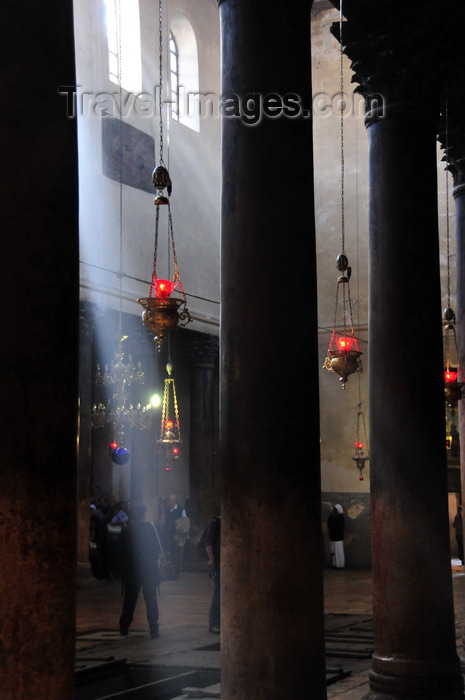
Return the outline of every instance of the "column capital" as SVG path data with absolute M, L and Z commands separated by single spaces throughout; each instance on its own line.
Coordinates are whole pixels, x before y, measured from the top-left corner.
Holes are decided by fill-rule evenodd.
M 446 167 L 452 175 L 454 188 L 453 193 L 454 197 L 463 196 L 465 191 L 465 84 L 464 89 L 460 96 L 452 95 L 447 97 L 447 107 L 443 109 L 443 112 L 438 135 L 438 140 L 444 151 L 444 155 L 443 160 L 447 163 Z
M 462 26 L 465 18 L 463 4 L 455 0 L 445 7 L 436 3 L 425 3 L 415 0 L 402 4 L 384 0 L 374 3 L 364 0 L 343 0 L 342 44 L 344 53 L 350 58 L 353 72 L 352 82 L 359 84 L 354 91 L 363 95 L 369 113 L 373 102 L 381 97 L 384 105 L 410 104 L 419 116 L 423 114 L 426 119 L 432 118 L 439 119 L 441 97 L 450 72 L 457 72 L 456 65 L 461 65 L 461 43 L 451 40 L 451 27 Z M 331 32 L 340 43 L 341 22 L 335 22 L 331 27 Z M 339 9 L 339 0 L 333 0 L 333 5 Z

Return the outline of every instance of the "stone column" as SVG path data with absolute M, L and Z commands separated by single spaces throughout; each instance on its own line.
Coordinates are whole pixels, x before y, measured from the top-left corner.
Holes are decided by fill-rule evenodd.
M 1 45 L 2 84 L 0 108 L 2 206 L 1 229 L 4 263 L 2 267 L 1 419 L 0 520 L 1 561 L 0 574 L 0 679 L 2 699 L 63 700 L 74 696 L 76 549 L 76 464 L 78 389 L 78 259 L 76 122 L 67 118 L 59 86 L 75 83 L 72 2 L 53 0 L 43 5 L 6 2 L 1 5 L 0 20 L 5 30 Z
M 352 0 L 345 2 L 342 44 L 351 59 L 359 91 L 366 96 L 370 109 L 366 118 L 369 140 L 369 210 L 370 266 L 369 371 L 371 508 L 372 512 L 373 600 L 375 643 L 368 696 L 371 700 L 426 697 L 450 700 L 463 697 L 463 680 L 456 648 L 450 553 L 445 439 L 442 322 L 438 235 L 436 138 L 439 124 L 441 91 L 450 60 L 447 10 L 414 1 L 400 22 L 389 1 L 362 7 Z M 341 39 L 339 23 L 332 30 Z
M 342 44 L 351 60 L 359 91 L 366 95 L 370 109 L 366 119 L 369 141 L 369 186 L 370 288 L 369 347 L 370 465 L 372 518 L 373 600 L 375 643 L 368 696 L 371 700 L 426 697 L 447 700 L 463 697 L 463 680 L 456 648 L 449 537 L 441 297 L 439 267 L 436 136 L 439 124 L 441 91 L 450 60 L 448 33 L 454 20 L 443 8 L 412 1 L 400 23 L 389 2 L 382 1 L 374 7 L 347 0 L 345 4 Z M 339 23 L 332 30 L 339 36 Z
M 370 185 L 370 262 L 369 385 L 371 464 L 372 534 L 375 643 L 368 698 L 379 698 L 382 692 L 392 698 L 419 697 L 459 698 L 463 693 L 463 681 L 456 651 L 447 508 L 447 466 L 445 448 L 444 398 L 437 213 L 436 133 L 434 120 L 411 104 L 386 105 L 382 118 L 374 114 L 368 117 Z
M 262 0 L 222 0 L 220 4 L 223 83 L 222 299 L 220 367 L 222 522 L 222 580 L 221 699 L 244 698 L 267 699 L 320 700 L 326 698 L 323 610 L 323 561 L 320 501 L 319 420 L 315 240 L 313 198 L 310 44 L 310 3 L 298 0 L 285 7 Z
M 77 536 L 77 554 L 78 576 L 85 578 L 91 575 L 89 556 L 89 537 L 91 488 L 92 478 L 92 433 L 91 420 L 92 398 L 92 383 L 95 370 L 92 366 L 92 345 L 96 310 L 94 305 L 83 301 L 80 305 L 79 342 L 79 428 L 78 441 L 77 520 L 78 525 Z
M 190 500 L 189 507 L 191 514 L 197 525 L 204 528 L 209 519 L 215 515 L 215 505 L 219 501 L 218 438 L 218 339 L 212 336 L 190 333 L 189 344 L 191 384 L 190 429 Z

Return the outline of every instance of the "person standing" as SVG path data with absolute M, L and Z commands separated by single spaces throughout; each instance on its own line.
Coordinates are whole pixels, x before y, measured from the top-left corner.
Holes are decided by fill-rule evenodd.
M 205 537 L 205 548 L 208 558 L 207 564 L 209 571 L 214 583 L 214 588 L 209 611 L 209 631 L 218 635 L 221 631 L 220 618 L 220 566 L 221 544 L 221 516 L 215 516 L 211 521 L 207 529 Z
M 462 510 L 462 506 L 459 505 L 457 511 L 456 515 L 453 522 L 453 526 L 455 530 L 455 534 L 458 550 L 458 557 L 463 565 L 464 561 L 464 548 L 463 525 Z
M 144 521 L 146 506 L 134 506 L 131 512 L 131 519 L 122 534 L 121 542 L 122 548 L 122 575 L 124 595 L 122 613 L 120 619 L 120 634 L 126 636 L 134 615 L 134 611 L 141 588 L 145 602 L 147 619 L 152 639 L 159 636 L 159 628 L 158 623 L 159 613 L 157 597 L 157 589 L 160 582 L 159 563 L 160 548 L 154 524 Z
M 164 518 L 164 543 L 165 551 L 168 555 L 171 564 L 172 572 L 172 578 L 178 579 L 182 568 L 183 550 L 184 544 L 188 535 L 190 522 L 186 515 L 185 510 L 178 505 L 175 493 L 171 494 L 168 499 L 165 509 Z M 187 530 L 181 526 L 185 523 Z M 185 521 L 181 521 L 180 518 L 185 518 Z
M 345 523 L 342 506 L 340 504 L 336 504 L 333 508 L 327 520 L 327 526 L 329 535 L 331 551 L 332 568 L 337 569 L 343 569 L 345 566 L 344 540 L 345 528 Z

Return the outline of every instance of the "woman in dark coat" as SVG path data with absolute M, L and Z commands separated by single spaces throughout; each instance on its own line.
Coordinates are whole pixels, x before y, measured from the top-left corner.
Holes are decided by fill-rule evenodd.
M 338 504 L 333 507 L 331 514 L 328 516 L 327 526 L 329 535 L 331 550 L 332 567 L 336 569 L 343 569 L 345 566 L 345 561 L 344 546 L 343 542 L 344 538 L 345 523 L 342 506 Z

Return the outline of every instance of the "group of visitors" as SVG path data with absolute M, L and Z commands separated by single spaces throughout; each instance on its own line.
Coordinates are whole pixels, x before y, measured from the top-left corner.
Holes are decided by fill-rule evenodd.
M 90 505 L 90 522 L 89 555 L 93 575 L 98 579 L 107 578 L 121 578 L 121 535 L 129 520 L 130 506 L 129 502 L 118 502 L 113 498 L 100 497 L 97 501 L 92 501 Z
M 89 556 L 93 574 L 97 579 L 108 578 L 121 578 L 123 565 L 122 536 L 130 522 L 134 518 L 135 508 L 127 501 L 118 502 L 113 498 L 107 499 L 103 496 L 91 502 Z M 178 579 L 182 569 L 184 548 L 189 538 L 190 522 L 185 509 L 178 505 L 176 495 L 172 494 L 161 503 L 160 519 L 154 525 L 160 548 L 160 564 L 163 578 Z

